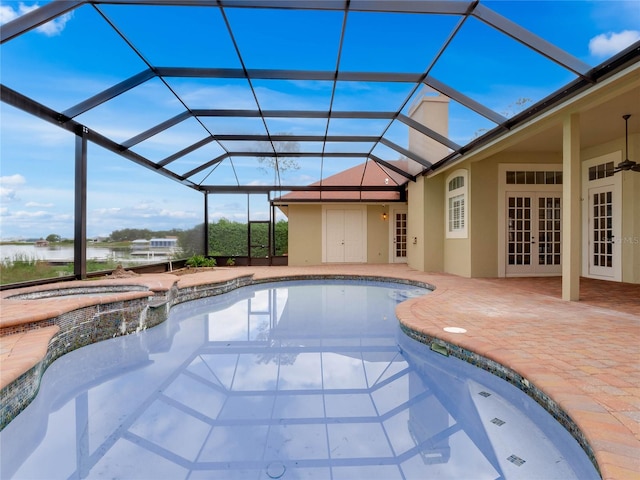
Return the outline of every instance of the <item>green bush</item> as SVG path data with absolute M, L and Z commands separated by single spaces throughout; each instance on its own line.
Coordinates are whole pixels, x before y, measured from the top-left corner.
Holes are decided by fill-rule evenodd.
M 185 262 L 188 267 L 216 267 L 216 260 L 213 258 L 208 258 L 203 255 L 194 255 Z

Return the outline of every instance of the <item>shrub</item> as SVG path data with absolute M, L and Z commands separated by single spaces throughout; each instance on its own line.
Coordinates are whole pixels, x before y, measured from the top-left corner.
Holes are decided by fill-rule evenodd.
M 194 255 L 185 262 L 188 267 L 212 267 L 216 266 L 216 260 L 213 258 L 208 258 L 203 255 Z

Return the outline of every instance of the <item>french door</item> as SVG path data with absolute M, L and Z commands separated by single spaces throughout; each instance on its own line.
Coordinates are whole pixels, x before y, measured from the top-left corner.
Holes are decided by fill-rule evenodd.
M 616 279 L 620 266 L 620 244 L 618 230 L 618 225 L 615 207 L 614 185 L 606 185 L 588 189 L 589 205 L 588 230 L 589 260 L 589 276 L 601 277 Z
M 505 241 L 506 251 L 506 275 L 555 275 L 561 273 L 561 217 L 562 205 L 560 192 L 506 192 L 506 237 Z
M 391 255 L 392 259 L 392 263 L 406 263 L 407 259 L 407 209 L 392 209 L 392 230 L 391 234 L 392 238 L 392 250 Z

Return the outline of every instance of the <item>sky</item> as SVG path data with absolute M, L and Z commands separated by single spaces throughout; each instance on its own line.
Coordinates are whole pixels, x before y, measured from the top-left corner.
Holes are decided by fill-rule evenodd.
M 217 8 L 121 6 L 104 4 L 96 8 L 86 5 L 0 46 L 0 82 L 60 112 L 148 68 L 144 61 L 161 66 L 240 68 L 259 69 L 336 70 L 423 73 L 457 23 L 458 17 L 349 12 L 343 46 L 338 56 L 343 12 L 225 8 L 225 19 Z M 2 103 L 0 109 L 0 239 L 42 238 L 52 233 L 72 239 L 74 211 L 74 137 L 68 132 Z M 256 98 L 262 109 L 327 110 L 331 102 L 333 82 L 255 80 L 255 98 L 244 79 L 169 78 L 166 84 L 155 78 L 75 118 L 79 122 L 122 142 L 184 111 L 174 92 L 191 108 L 223 108 L 256 109 Z M 507 117 L 517 112 L 518 99 L 536 102 L 575 79 L 575 75 L 475 19 L 469 19 L 430 71 L 431 76 Z M 125 228 L 189 229 L 203 221 L 204 195 L 89 143 L 87 229 L 88 237 L 107 236 L 113 231 Z M 481 3 L 553 44 L 590 66 L 596 66 L 640 38 L 640 4 L 637 0 L 515 1 L 485 1 Z M 207 130 L 218 133 L 266 133 L 260 120 L 210 118 L 182 122 L 131 149 L 157 162 L 201 139 Z M 400 122 L 332 120 L 304 119 L 267 119 L 269 133 L 322 134 L 378 134 L 404 147 L 408 147 L 408 128 Z M 371 82 L 338 82 L 333 100 L 333 110 L 395 110 L 408 99 L 404 113 L 418 96 L 413 84 L 386 84 Z M 271 185 L 275 175 L 252 157 L 224 161 L 191 177 L 194 183 Z M 268 218 L 267 196 L 210 195 L 209 218 L 246 221 L 248 210 L 253 221 Z M 305 185 L 364 161 L 360 159 L 299 159 L 297 168 L 282 173 L 282 183 Z M 494 124 L 452 101 L 449 110 L 449 137 L 461 146 Z M 225 151 L 214 142 L 171 163 L 169 168 L 180 175 Z M 3 1 L 0 5 L 0 24 L 6 23 L 43 3 Z M 399 159 L 398 151 L 378 146 L 372 152 L 385 160 Z M 323 146 L 303 141 L 299 151 L 318 151 Z M 140 54 L 134 53 L 108 23 L 112 22 Z M 245 143 L 226 147 L 256 150 L 259 146 Z M 242 62 L 224 24 L 230 24 Z M 355 145 L 355 151 L 368 151 L 373 145 Z M 343 147 L 327 144 L 327 152 Z

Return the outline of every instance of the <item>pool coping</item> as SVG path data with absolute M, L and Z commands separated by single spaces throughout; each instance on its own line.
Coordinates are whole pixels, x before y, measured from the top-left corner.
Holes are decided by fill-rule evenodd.
M 165 321 L 171 307 L 180 303 L 223 293 L 243 286 L 277 281 L 331 279 L 357 279 L 402 283 L 420 286 L 438 290 L 438 275 L 425 278 L 407 278 L 406 272 L 402 274 L 376 274 L 363 272 L 319 273 L 293 273 L 285 269 L 255 269 L 241 267 L 187 275 L 180 277 L 168 274 L 141 276 L 135 279 L 99 280 L 110 285 L 122 284 L 144 285 L 149 289 L 140 296 L 140 290 L 131 298 L 123 301 L 141 301 L 145 304 L 139 308 L 155 309 L 154 325 Z M 486 370 L 510 382 L 533 398 L 573 435 L 592 461 L 604 479 L 613 478 L 634 478 L 635 472 L 625 464 L 616 465 L 615 458 L 612 462 L 609 450 L 603 454 L 602 449 L 594 449 L 590 440 L 597 433 L 581 426 L 562 405 L 547 392 L 544 386 L 527 378 L 521 368 L 512 368 L 493 355 L 453 339 L 451 335 L 439 335 L 417 326 L 411 320 L 411 307 L 421 299 L 412 299 L 399 304 L 397 314 L 403 332 L 430 348 L 435 343 L 445 348 L 449 354 Z M 31 306 L 39 304 L 36 314 L 36 323 L 43 320 L 42 308 L 44 303 L 50 312 L 48 321 L 73 312 L 85 308 L 89 305 L 103 304 L 105 298 L 82 299 L 84 302 L 70 302 L 66 309 L 55 308 L 52 303 L 65 303 L 37 300 L 12 300 L 6 297 L 15 296 L 16 291 L 9 291 L 2 294 L 3 306 L 1 326 L 17 322 L 15 316 L 7 319 L 5 312 L 7 303 L 18 302 L 32 302 Z M 22 380 L 32 384 L 27 397 L 20 399 L 24 404 L 19 410 L 24 409 L 37 393 L 41 376 L 52 361 L 71 350 L 84 345 L 75 345 L 72 349 L 51 353 L 56 336 L 48 344 L 47 356 L 26 374 L 30 378 Z M 138 329 L 124 330 L 114 324 L 116 330 L 103 338 L 91 339 L 90 343 L 115 335 L 132 333 Z M 1 390 L 0 397 L 4 406 L 7 391 L 17 383 L 18 379 Z M 96 286 L 96 280 L 78 284 Z M 23 316 L 33 315 L 26 309 L 22 309 Z M 53 288 L 50 286 L 33 287 L 39 290 Z M 437 292 L 439 296 L 447 291 L 448 287 Z M 128 296 L 130 292 L 118 296 Z M 430 277 L 436 280 L 427 281 Z

